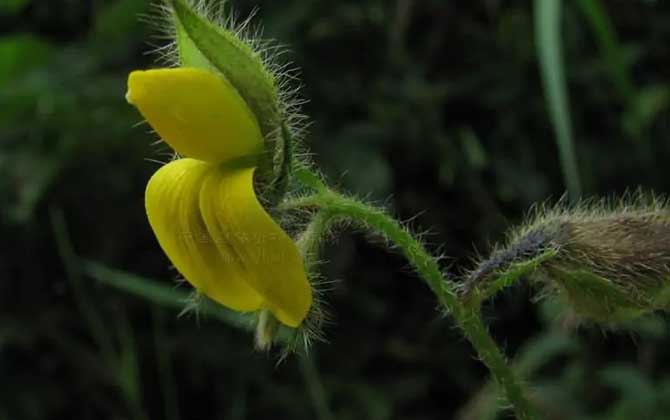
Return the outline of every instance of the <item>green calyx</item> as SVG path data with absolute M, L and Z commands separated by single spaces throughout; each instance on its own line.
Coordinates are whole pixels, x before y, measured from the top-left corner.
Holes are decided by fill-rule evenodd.
M 642 296 L 634 294 L 629 290 L 625 290 L 613 282 L 590 271 L 581 269 L 571 270 L 553 268 L 549 271 L 560 296 L 567 302 L 576 314 L 586 319 L 607 325 L 616 324 L 639 316 L 653 309 L 650 302 Z
M 290 132 L 284 129 L 286 116 L 282 112 L 281 97 L 276 76 L 268 69 L 260 52 L 256 51 L 250 43 L 240 38 L 240 32 L 223 22 L 217 24 L 198 11 L 186 0 L 165 0 L 170 8 L 180 65 L 207 69 L 217 72 L 227 79 L 237 90 L 255 115 L 266 142 L 268 153 L 261 160 L 258 174 L 265 189 L 269 190 L 268 198 L 270 202 L 279 201 L 275 197 L 284 195 L 290 168 L 286 163 L 292 160 L 285 154 L 292 149 Z

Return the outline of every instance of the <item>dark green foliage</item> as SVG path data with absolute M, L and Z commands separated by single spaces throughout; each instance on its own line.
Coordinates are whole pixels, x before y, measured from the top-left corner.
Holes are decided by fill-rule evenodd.
M 124 99 L 128 71 L 155 65 L 145 51 L 160 43 L 136 14 L 150 12 L 145 0 L 0 1 L 0 335 L 0 420 L 80 418 L 251 419 L 445 419 L 497 400 L 483 370 L 449 320 L 436 316 L 433 297 L 401 260 L 355 235 L 345 235 L 327 247 L 321 271 L 335 282 L 328 297 L 336 321 L 325 329 L 330 343 L 316 344 L 311 366 L 292 357 L 275 367 L 277 355 L 253 352 L 253 336 L 211 315 L 177 317 L 178 309 L 135 297 L 95 281 L 74 255 L 156 280 L 170 292 L 176 275 L 156 243 L 143 214 L 143 189 L 157 165 L 144 158 L 166 160 L 162 146 L 149 146 L 156 139 Z M 291 47 L 290 59 L 301 68 L 305 110 L 312 118 L 308 142 L 319 165 L 334 184 L 389 203 L 400 217 L 431 233 L 424 237 L 430 248 L 451 257 L 443 266 L 469 266 L 472 244 L 484 252 L 536 202 L 563 195 L 565 188 L 538 67 L 530 2 L 380 1 L 234 1 L 243 18 L 257 5 L 266 34 Z M 560 27 L 575 146 L 584 195 L 610 195 L 639 185 L 663 193 L 670 192 L 666 163 L 670 158 L 668 114 L 670 69 L 670 4 L 663 2 L 585 2 L 565 2 Z M 669 412 L 670 378 L 666 319 L 645 317 L 623 332 L 571 331 L 571 316 L 528 302 L 528 291 L 522 286 L 511 289 L 483 308 L 495 336 L 532 381 L 542 408 L 556 418 L 595 419 L 662 418 Z

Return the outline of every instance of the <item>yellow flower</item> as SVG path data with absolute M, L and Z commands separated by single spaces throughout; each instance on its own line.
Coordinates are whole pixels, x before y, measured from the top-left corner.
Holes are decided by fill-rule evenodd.
M 145 202 L 148 219 L 161 247 L 181 274 L 198 290 L 220 304 L 238 311 L 270 310 L 279 321 L 291 327 L 298 327 L 305 317 L 312 303 L 311 289 L 305 274 L 302 259 L 293 241 L 267 213 L 259 202 L 254 191 L 253 178 L 258 155 L 263 152 L 264 144 L 257 120 L 243 99 L 224 77 L 210 71 L 193 68 L 175 68 L 132 72 L 129 76 L 127 98 L 157 132 L 182 158 L 170 162 L 156 172 L 147 185 Z

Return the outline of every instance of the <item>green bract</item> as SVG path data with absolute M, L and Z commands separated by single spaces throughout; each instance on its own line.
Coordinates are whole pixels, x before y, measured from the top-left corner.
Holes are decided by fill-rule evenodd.
M 276 81 L 272 74 L 267 70 L 259 53 L 253 50 L 251 46 L 243 42 L 234 32 L 216 25 L 197 13 L 183 0 L 170 0 L 169 2 L 173 9 L 177 33 L 177 44 L 182 66 L 214 68 L 224 75 L 238 91 L 258 118 L 264 136 L 278 128 L 280 120 L 279 94 Z
M 559 268 L 553 267 L 549 270 L 553 279 L 556 284 L 559 295 L 563 297 L 577 315 L 593 321 L 605 324 L 613 324 L 637 317 L 649 311 L 654 309 L 650 302 L 640 296 L 636 296 L 629 291 L 617 286 L 613 281 L 583 269 L 571 270 L 563 270 Z
M 170 8 L 180 66 L 196 67 L 218 72 L 227 79 L 245 101 L 256 117 L 265 141 L 267 152 L 261 160 L 258 173 L 259 179 L 265 186 L 263 194 L 271 203 L 277 202 L 286 191 L 292 160 L 291 132 L 287 125 L 289 116 L 285 114 L 277 77 L 267 66 L 260 52 L 255 49 L 253 43 L 247 42 L 240 37 L 241 30 L 237 30 L 224 23 L 217 24 L 198 12 L 185 0 L 166 0 Z

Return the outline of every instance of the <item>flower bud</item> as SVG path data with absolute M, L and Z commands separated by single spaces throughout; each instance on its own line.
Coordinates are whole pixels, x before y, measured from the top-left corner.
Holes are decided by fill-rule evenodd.
M 533 282 L 541 284 L 564 299 L 578 315 L 597 322 L 614 323 L 635 317 L 647 312 L 668 307 L 670 302 L 670 213 L 663 202 L 655 200 L 650 204 L 630 204 L 612 208 L 601 205 L 596 208 L 555 209 L 537 215 L 529 225 L 512 234 L 507 245 L 494 251 L 489 258 L 484 260 L 469 274 L 465 289 L 465 295 L 478 294 L 488 297 L 504 286 L 495 282 L 510 277 L 509 273 L 524 265 L 528 269 L 524 272 Z M 532 261 L 539 261 L 534 265 L 528 265 Z

